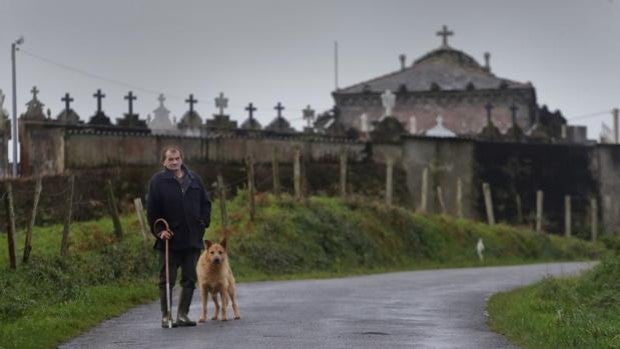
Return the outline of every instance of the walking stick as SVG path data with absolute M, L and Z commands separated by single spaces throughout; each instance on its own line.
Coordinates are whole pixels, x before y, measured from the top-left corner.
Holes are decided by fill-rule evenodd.
M 172 328 L 171 304 L 170 288 L 169 271 L 169 242 L 167 238 L 165 241 L 165 262 L 166 284 L 166 298 L 167 314 L 168 320 L 167 318 L 168 328 Z
M 169 266 L 169 240 L 165 238 L 165 265 L 166 287 L 166 300 L 167 314 L 168 320 L 167 318 L 168 329 L 173 327 L 172 323 L 171 306 L 170 285 Z M 158 222 L 162 222 L 168 232 L 173 235 L 172 231 L 170 231 L 169 226 L 166 220 L 162 218 L 158 218 L 154 223 L 154 229 Z

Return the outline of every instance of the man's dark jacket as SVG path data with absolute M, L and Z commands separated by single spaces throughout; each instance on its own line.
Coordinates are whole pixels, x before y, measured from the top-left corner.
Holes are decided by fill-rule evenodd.
M 156 236 L 157 240 L 154 247 L 159 250 L 163 250 L 165 244 L 156 235 L 165 228 L 160 223 L 154 229 L 153 224 L 158 218 L 164 218 L 168 223 L 174 235 L 169 244 L 170 249 L 177 250 L 192 248 L 202 249 L 205 230 L 210 225 L 211 202 L 200 177 L 182 164 L 182 169 L 191 182 L 184 194 L 180 184 L 175 177 L 174 172 L 166 169 L 155 174 L 150 180 L 147 201 L 147 213 L 151 232 Z

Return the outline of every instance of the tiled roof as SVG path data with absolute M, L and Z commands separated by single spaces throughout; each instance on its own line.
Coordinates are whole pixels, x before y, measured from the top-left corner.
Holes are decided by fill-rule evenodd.
M 512 88 L 531 88 L 530 83 L 523 83 L 497 77 L 464 52 L 447 47 L 443 47 L 430 52 L 417 60 L 409 67 L 336 91 L 335 94 L 348 94 L 365 92 L 382 92 L 388 89 L 395 92 L 404 89 L 411 92 L 426 91 L 433 89 L 446 90 L 485 89 Z

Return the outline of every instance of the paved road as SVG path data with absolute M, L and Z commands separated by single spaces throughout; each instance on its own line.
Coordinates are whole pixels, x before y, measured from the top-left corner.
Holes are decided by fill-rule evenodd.
M 534 282 L 546 275 L 566 275 L 590 267 L 588 263 L 559 263 L 521 266 L 436 270 L 394 273 L 341 279 L 248 283 L 238 285 L 239 303 L 242 320 L 235 321 L 210 321 L 192 328 L 160 329 L 159 324 L 159 304 L 155 303 L 137 307 L 119 317 L 107 321 L 87 333 L 64 344 L 61 348 L 251 348 L 503 348 L 512 347 L 503 336 L 491 332 L 486 325 L 485 304 L 490 295 L 499 291 Z M 196 296 L 190 313 L 193 318 L 198 318 L 199 301 Z

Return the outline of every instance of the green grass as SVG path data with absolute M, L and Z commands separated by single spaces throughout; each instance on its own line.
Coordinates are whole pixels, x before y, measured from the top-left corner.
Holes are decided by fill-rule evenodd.
M 306 278 L 319 278 L 427 268 L 477 266 L 530 263 L 557 260 L 581 260 L 597 258 L 605 252 L 604 245 L 537 234 L 530 231 L 503 225 L 492 226 L 448 217 L 414 214 L 402 208 L 390 207 L 360 197 L 345 201 L 333 198 L 313 197 L 299 203 L 286 195 L 278 199 L 270 195 L 258 195 L 257 200 L 257 218 L 250 222 L 245 204 L 247 194 L 243 192 L 227 204 L 231 225 L 225 230 L 220 227 L 218 205 L 214 205 L 212 226 L 207 233 L 208 238 L 219 240 L 224 233 L 229 234 L 229 253 L 232 267 L 238 281 L 274 280 Z M 121 242 L 115 240 L 110 219 L 72 224 L 69 257 L 59 257 L 62 226 L 36 227 L 33 234 L 32 260 L 27 264 L 20 263 L 17 270 L 8 270 L 5 234 L 0 236 L 0 260 L 4 263 L 0 269 L 0 348 L 42 348 L 53 347 L 93 326 L 134 306 L 156 298 L 157 257 L 151 246 L 143 241 L 135 215 L 121 218 L 125 234 Z M 479 262 L 474 247 L 478 237 L 483 237 L 486 247 L 485 262 Z M 17 239 L 19 261 L 23 247 L 24 232 L 19 231 Z M 157 326 L 158 314 L 153 314 L 153 326 Z
M 559 279 L 555 278 L 548 278 L 534 285 L 495 295 L 490 300 L 488 306 L 490 317 L 489 324 L 496 331 L 504 334 L 512 341 L 526 348 L 620 348 L 620 256 L 608 256 L 592 270 L 579 277 Z

